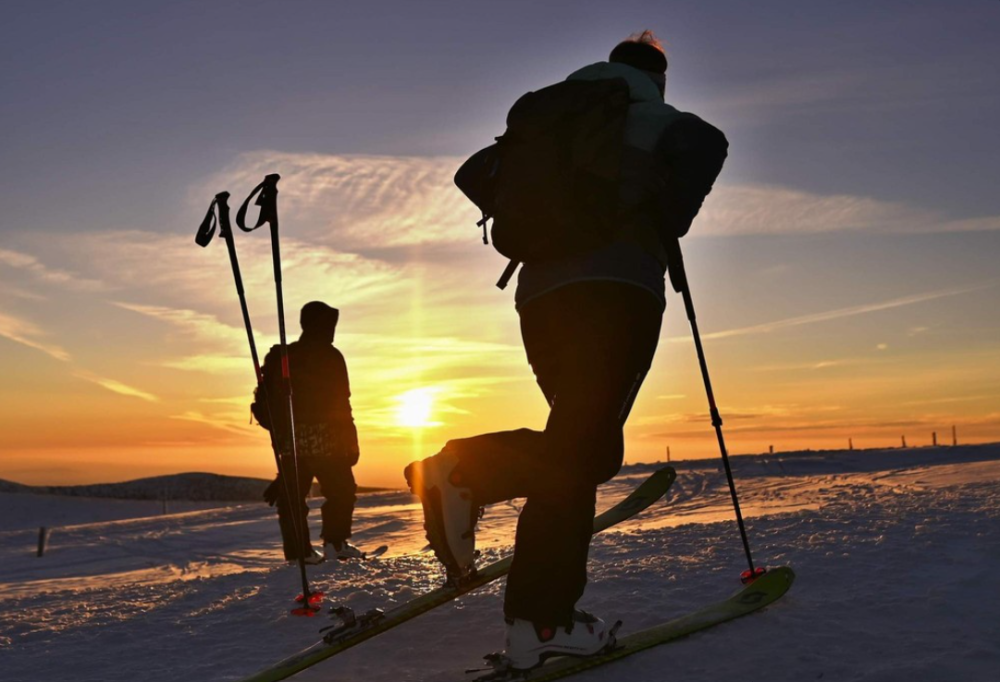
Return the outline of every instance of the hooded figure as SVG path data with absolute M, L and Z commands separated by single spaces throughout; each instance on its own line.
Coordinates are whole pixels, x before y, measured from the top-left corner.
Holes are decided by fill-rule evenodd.
M 348 373 L 343 355 L 333 344 L 339 313 L 337 309 L 315 300 L 301 309 L 300 321 L 302 333 L 298 341 L 289 344 L 287 350 L 291 380 L 295 420 L 294 431 L 297 457 L 293 457 L 292 431 L 289 427 L 287 400 L 282 378 L 280 346 L 273 346 L 265 358 L 263 372 L 269 398 L 267 418 L 261 420 L 262 410 L 254 409 L 262 426 L 273 432 L 282 460 L 281 470 L 293 480 L 276 482 L 271 489 L 276 500 L 286 559 L 296 561 L 301 554 L 308 563 L 319 563 L 326 558 L 350 559 L 363 558 L 364 554 L 349 542 L 356 491 L 352 468 L 359 460 L 358 437 L 352 414 Z M 306 521 L 309 509 L 305 501 L 315 477 L 326 500 L 322 506 L 322 531 L 325 553 L 318 552 L 312 546 Z M 286 489 L 294 499 L 290 505 L 286 499 Z

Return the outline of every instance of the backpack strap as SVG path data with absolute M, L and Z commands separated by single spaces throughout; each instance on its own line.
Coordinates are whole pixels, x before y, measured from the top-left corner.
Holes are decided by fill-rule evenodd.
M 512 259 L 508 263 L 501 276 L 495 285 L 501 290 L 505 289 L 516 270 L 521 263 Z

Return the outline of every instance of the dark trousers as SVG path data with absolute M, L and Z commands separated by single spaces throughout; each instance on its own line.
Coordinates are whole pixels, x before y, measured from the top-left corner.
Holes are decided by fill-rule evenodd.
M 544 433 L 525 429 L 451 441 L 445 447 L 459 456 L 462 483 L 470 487 L 479 505 L 520 497 L 527 497 L 518 521 L 513 564 L 507 581 L 504 614 L 552 625 L 567 622 L 586 585 L 586 564 L 594 517 L 597 486 L 613 477 L 620 469 L 624 455 L 623 427 L 655 352 L 662 318 L 662 304 L 650 293 L 634 285 L 597 281 L 569 285 L 528 302 L 521 310 L 521 331 L 526 352 L 540 388 L 551 408 Z
M 311 540 L 307 523 L 308 507 L 305 501 L 314 479 L 318 480 L 325 501 L 321 508 L 322 518 L 321 538 L 326 542 L 340 543 L 351 536 L 352 517 L 356 498 L 356 484 L 350 464 L 337 458 L 336 457 L 299 457 L 297 466 L 299 495 L 293 507 L 297 512 L 303 545 L 296 548 L 295 517 L 291 516 L 283 482 L 279 490 L 277 509 L 281 528 L 286 559 L 296 559 L 308 553 L 311 546 Z M 297 469 L 291 457 L 282 455 L 282 470 L 290 475 Z M 293 481 L 288 479 L 288 491 L 294 498 L 296 490 Z

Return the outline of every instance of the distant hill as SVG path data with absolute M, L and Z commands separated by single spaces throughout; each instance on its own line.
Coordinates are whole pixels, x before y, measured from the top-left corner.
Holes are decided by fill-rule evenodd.
M 68 486 L 31 486 L 0 479 L 0 493 L 26 493 L 122 499 L 155 500 L 226 501 L 261 501 L 264 491 L 272 481 L 265 479 L 195 472 L 144 478 L 125 482 Z M 382 489 L 359 487 L 358 493 L 373 492 Z M 313 485 L 313 495 L 319 495 L 318 486 Z
M 0 493 L 15 493 L 32 492 L 32 487 L 10 481 L 0 479 Z

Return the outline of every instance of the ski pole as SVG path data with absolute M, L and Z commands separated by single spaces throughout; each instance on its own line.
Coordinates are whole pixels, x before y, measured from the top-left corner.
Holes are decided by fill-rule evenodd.
M 275 423 L 271 410 L 271 405 L 266 382 L 262 371 L 256 346 L 230 220 L 230 210 L 228 204 L 229 192 L 220 192 L 214 198 L 194 239 L 199 246 L 207 247 L 213 238 L 217 225 L 219 234 L 226 244 L 248 340 L 258 389 L 267 408 L 271 424 Z M 280 449 L 273 430 L 269 430 L 270 440 L 279 476 L 282 480 L 286 499 L 290 499 L 288 488 L 288 476 L 284 474 L 280 454 Z M 303 544 L 298 524 L 293 517 L 293 529 L 296 545 L 301 547 Z
M 220 237 L 226 244 L 250 349 L 258 389 L 261 393 L 269 415 L 271 414 L 271 406 L 268 397 L 268 390 L 263 376 L 251 322 L 230 220 L 230 210 L 228 204 L 229 192 L 220 192 L 214 199 L 194 239 L 199 246 L 206 247 L 211 242 L 217 225 Z M 279 473 L 281 468 L 278 446 L 273 434 L 269 429 L 272 448 Z
M 217 224 L 219 229 L 219 235 L 226 243 L 250 348 L 256 378 L 258 385 L 262 385 L 262 373 L 254 337 L 236 250 L 230 223 L 228 199 L 231 195 L 227 192 L 220 192 L 214 199 L 198 231 L 195 240 L 198 245 L 204 247 L 208 246 L 214 234 Z
M 288 354 L 284 312 L 277 206 L 277 183 L 280 178 L 279 174 L 269 174 L 252 191 L 238 210 L 236 223 L 244 232 L 252 232 L 267 223 L 270 228 L 274 278 L 276 292 L 282 377 L 284 390 L 287 396 L 287 406 L 289 421 L 289 432 L 291 441 L 294 501 L 298 502 L 302 497 L 299 480 L 296 436 L 295 432 L 294 401 Z M 294 531 L 300 548 L 298 563 L 303 587 L 302 603 L 304 607 L 291 611 L 296 615 L 311 615 L 316 611 L 312 607 L 322 599 L 323 593 L 310 591 L 304 563 L 304 553 L 308 534 L 301 527 L 301 521 L 297 512 L 292 515 Z M 250 201 L 257 197 L 255 204 L 260 207 L 257 222 L 253 227 L 247 227 L 246 214 Z M 287 476 L 284 490 L 287 496 Z M 290 514 L 292 504 L 289 500 Z
M 723 422 L 715 400 L 703 347 L 697 324 L 694 306 L 684 266 L 679 240 L 676 239 L 665 243 L 668 259 L 668 270 L 672 286 L 675 291 L 682 294 L 688 319 L 691 327 L 709 405 L 712 424 L 715 429 L 744 550 L 750 569 L 741 573 L 741 582 L 748 583 L 765 573 L 765 567 L 755 568 L 726 447 L 722 430 Z

